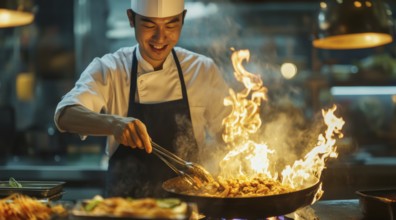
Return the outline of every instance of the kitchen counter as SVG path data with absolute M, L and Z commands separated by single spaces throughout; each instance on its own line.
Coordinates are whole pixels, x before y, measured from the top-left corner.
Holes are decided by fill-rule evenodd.
M 312 220 L 310 219 L 328 220 L 332 220 L 336 219 L 343 220 L 358 220 L 363 219 L 363 215 L 360 209 L 358 199 L 352 200 L 327 200 L 319 201 L 308 208 L 302 208 L 301 213 L 308 213 L 301 219 L 307 219 Z M 310 208 L 313 212 L 309 212 Z M 306 209 L 309 211 L 304 210 Z

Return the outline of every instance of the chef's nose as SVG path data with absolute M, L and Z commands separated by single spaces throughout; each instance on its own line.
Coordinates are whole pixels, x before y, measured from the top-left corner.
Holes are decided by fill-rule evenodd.
M 165 40 L 166 38 L 166 33 L 165 28 L 159 27 L 157 28 L 156 29 L 154 36 L 153 35 L 154 39 L 158 42 L 161 42 Z

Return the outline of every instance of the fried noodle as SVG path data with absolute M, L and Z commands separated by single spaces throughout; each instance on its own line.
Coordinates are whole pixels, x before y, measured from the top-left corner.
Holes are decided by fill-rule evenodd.
M 67 215 L 67 212 L 62 205 L 51 206 L 42 202 L 38 200 L 25 195 L 17 194 L 13 194 L 9 196 L 0 200 L 0 220 L 46 220 L 51 219 L 54 215 L 61 216 Z
M 264 196 L 280 194 L 295 191 L 291 186 L 283 185 L 278 181 L 263 177 L 262 175 L 258 175 L 252 178 L 243 177 L 232 179 L 225 179 L 218 176 L 217 181 L 207 183 L 202 187 L 198 189 L 192 188 L 187 189 L 189 190 L 182 192 L 190 195 L 194 195 L 216 197 L 245 197 Z
M 166 219 L 179 219 L 185 216 L 187 208 L 187 203 L 181 202 L 177 207 L 173 208 L 161 207 L 156 199 L 152 198 L 145 198 L 137 199 L 117 197 L 107 198 L 106 199 L 100 198 L 95 206 L 92 210 L 85 212 L 91 216 L 101 216 L 124 217 L 153 218 Z

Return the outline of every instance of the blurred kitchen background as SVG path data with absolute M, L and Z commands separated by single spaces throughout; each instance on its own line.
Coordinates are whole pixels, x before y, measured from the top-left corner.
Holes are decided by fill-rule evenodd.
M 339 158 L 328 162 L 328 169 L 324 173 L 324 199 L 355 198 L 354 190 L 371 188 L 396 187 L 396 42 L 367 49 L 355 49 L 333 50 L 314 48 L 312 44 L 314 28 L 320 7 L 320 0 L 300 0 L 210 1 L 186 0 L 186 7 L 188 11 L 179 46 L 213 57 L 231 86 L 238 86 L 233 79 L 233 72 L 230 60 L 231 49 L 249 49 L 251 53 L 250 67 L 253 73 L 260 73 L 276 104 L 287 109 L 302 112 L 307 121 L 312 120 L 319 114 L 321 109 L 337 103 L 339 108 L 338 112 L 346 122 L 344 129 L 345 138 L 338 143 Z M 66 181 L 65 199 L 87 198 L 103 192 L 107 158 L 104 154 L 104 138 L 90 137 L 82 142 L 77 135 L 59 133 L 54 125 L 53 116 L 56 105 L 64 94 L 71 89 L 80 74 L 93 58 L 136 43 L 133 30 L 129 26 L 126 11 L 130 4 L 130 0 L 57 0 L 51 1 L 35 0 L 33 7 L 35 15 L 33 23 L 24 26 L 0 28 L 0 180 L 6 180 L 10 177 L 25 180 L 57 180 Z M 388 12 L 393 11 L 393 21 L 396 22 L 396 1 L 387 0 Z

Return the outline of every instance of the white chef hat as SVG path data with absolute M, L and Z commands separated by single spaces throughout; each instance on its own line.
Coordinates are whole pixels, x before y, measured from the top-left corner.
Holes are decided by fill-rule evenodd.
M 183 12 L 184 8 L 184 0 L 131 0 L 131 8 L 135 13 L 148 17 L 156 17 L 160 18 L 174 16 L 179 14 Z

